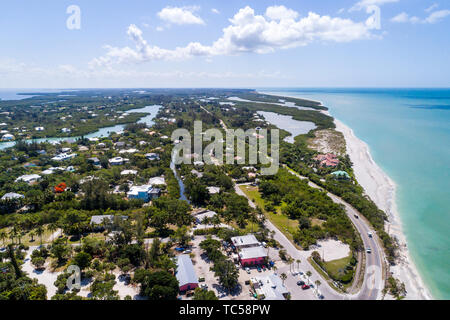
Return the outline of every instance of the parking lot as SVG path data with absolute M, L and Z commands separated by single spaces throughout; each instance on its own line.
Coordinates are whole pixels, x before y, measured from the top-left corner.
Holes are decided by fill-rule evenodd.
M 250 278 L 267 275 L 271 274 L 275 272 L 279 275 L 284 272 L 288 277 L 285 281 L 285 285 L 290 292 L 292 300 L 313 300 L 318 298 L 314 294 L 314 288 L 304 290 L 297 285 L 297 281 L 302 280 L 298 274 L 294 275 L 289 271 L 290 266 L 279 258 L 278 250 L 270 248 L 269 253 L 270 260 L 274 262 L 276 269 L 268 270 L 267 268 L 259 270 L 255 267 L 249 268 L 249 273 L 243 268 L 239 266 L 239 281 L 240 285 L 239 289 L 234 292 L 229 294 L 223 290 L 218 283 L 218 279 L 214 276 L 214 272 L 209 270 L 214 264 L 207 260 L 206 256 L 202 256 L 202 251 L 199 245 L 207 237 L 203 236 L 195 236 L 192 242 L 192 249 L 194 268 L 199 279 L 204 277 L 205 281 L 199 283 L 208 285 L 208 290 L 213 290 L 221 300 L 251 300 L 255 299 L 251 293 L 251 286 L 245 284 Z M 294 272 L 298 271 L 295 264 L 290 267 Z M 191 299 L 184 296 L 183 299 Z M 306 272 L 306 270 L 301 271 Z

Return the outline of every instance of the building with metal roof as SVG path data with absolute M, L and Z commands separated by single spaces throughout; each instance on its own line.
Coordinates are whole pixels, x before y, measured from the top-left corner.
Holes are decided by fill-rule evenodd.
M 179 283 L 179 290 L 182 291 L 192 290 L 198 287 L 198 278 L 195 272 L 194 267 L 190 258 L 188 254 L 184 254 L 177 257 L 177 270 L 175 275 Z

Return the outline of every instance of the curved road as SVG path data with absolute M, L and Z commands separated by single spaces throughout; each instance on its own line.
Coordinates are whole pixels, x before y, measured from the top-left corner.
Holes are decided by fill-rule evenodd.
M 372 252 L 364 254 L 366 259 L 363 284 L 358 294 L 342 294 L 331 288 L 318 272 L 315 270 L 305 258 L 304 251 L 298 250 L 286 236 L 266 218 L 266 227 L 270 230 L 275 232 L 274 237 L 284 248 L 293 259 L 300 259 L 303 270 L 309 270 L 312 272 L 311 281 L 321 280 L 321 284 L 320 290 L 324 297 L 329 300 L 355 299 L 360 300 L 373 300 L 381 298 L 381 292 L 384 286 L 383 277 L 382 275 L 384 254 L 378 242 L 376 234 L 365 219 L 359 213 L 356 209 L 335 195 L 327 192 L 327 195 L 336 203 L 344 205 L 347 215 L 355 226 L 360 235 L 365 249 L 370 248 Z M 323 190 L 323 189 L 306 178 L 288 169 L 289 172 L 301 179 L 306 179 L 311 187 Z M 256 207 L 254 204 L 239 187 L 239 185 L 235 185 L 235 189 L 237 193 L 246 197 L 249 201 L 250 206 Z M 374 235 L 369 237 L 369 231 Z M 356 219 L 355 215 L 360 217 Z
M 309 263 L 306 259 L 302 251 L 298 250 L 286 236 L 266 218 L 266 227 L 270 230 L 275 232 L 274 237 L 285 249 L 292 258 L 301 260 L 301 264 L 303 268 L 307 267 L 312 272 L 311 281 L 322 280 L 323 286 L 320 287 L 320 291 L 324 295 L 325 299 L 332 299 L 336 300 L 347 299 L 370 300 L 380 299 L 382 291 L 384 287 L 383 275 L 384 253 L 380 245 L 375 231 L 371 228 L 370 224 L 356 209 L 336 195 L 326 191 L 328 196 L 336 203 L 344 205 L 346 213 L 360 235 L 365 249 L 370 248 L 372 253 L 363 253 L 365 260 L 364 278 L 362 286 L 357 294 L 341 294 L 329 286 L 319 274 Z M 324 189 L 317 185 L 302 176 L 287 168 L 290 173 L 303 180 L 308 180 L 308 186 L 322 190 Z M 237 193 L 246 197 L 252 207 L 256 207 L 255 205 L 237 185 L 234 186 Z M 226 131 L 229 130 L 221 118 L 220 123 L 223 129 Z M 201 106 L 204 111 L 211 114 L 209 111 Z M 371 231 L 372 237 L 368 236 Z

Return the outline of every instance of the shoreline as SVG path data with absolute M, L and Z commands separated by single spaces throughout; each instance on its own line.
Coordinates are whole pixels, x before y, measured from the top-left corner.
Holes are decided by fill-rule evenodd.
M 353 169 L 358 182 L 363 187 L 365 192 L 380 209 L 386 212 L 388 216 L 388 220 L 385 225 L 385 230 L 392 236 L 398 239 L 399 243 L 399 262 L 394 266 L 390 266 L 389 269 L 393 276 L 404 283 L 407 291 L 406 299 L 417 300 L 432 300 L 433 298 L 424 283 L 410 255 L 405 235 L 402 230 L 402 224 L 395 200 L 396 190 L 396 184 L 375 162 L 372 157 L 368 145 L 363 141 L 356 137 L 352 129 L 339 120 L 335 118 L 336 130 L 343 133 L 347 146 L 347 153 L 353 163 Z
M 385 229 L 388 234 L 398 239 L 399 245 L 398 253 L 399 255 L 398 263 L 394 266 L 389 266 L 389 270 L 393 276 L 405 284 L 407 292 L 405 299 L 410 300 L 433 300 L 430 290 L 426 287 L 422 278 L 409 252 L 406 237 L 403 232 L 400 214 L 397 209 L 396 198 L 396 184 L 378 165 L 373 159 L 371 155 L 369 146 L 355 135 L 352 129 L 339 120 L 333 117 L 336 128 L 335 130 L 343 133 L 346 144 L 346 152 L 349 156 L 353 164 L 353 169 L 358 183 L 364 188 L 365 192 L 376 205 L 387 214 L 388 220 L 385 224 Z M 317 111 L 331 116 L 330 109 L 327 105 L 328 110 Z M 275 93 L 263 92 L 258 93 L 276 96 L 281 96 Z M 324 106 L 323 101 L 301 98 L 319 103 Z M 282 95 L 285 97 L 298 98 L 300 97 Z

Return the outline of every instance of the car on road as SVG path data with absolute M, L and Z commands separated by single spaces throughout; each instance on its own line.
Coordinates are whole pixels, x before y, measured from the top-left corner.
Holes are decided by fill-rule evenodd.
M 249 275 L 251 272 L 249 267 L 246 267 L 245 270 Z
M 354 217 L 357 219 L 359 219 L 359 216 L 355 214 Z
M 297 282 L 298 287 L 299 286 L 301 286 L 305 285 L 305 282 L 301 280 Z
M 366 252 L 370 254 L 371 253 L 371 249 L 369 246 L 366 250 Z
M 301 288 L 304 290 L 308 289 L 311 287 L 309 285 L 305 284 L 304 285 L 303 284 Z
M 368 232 L 368 235 L 371 239 L 373 236 L 372 232 Z

